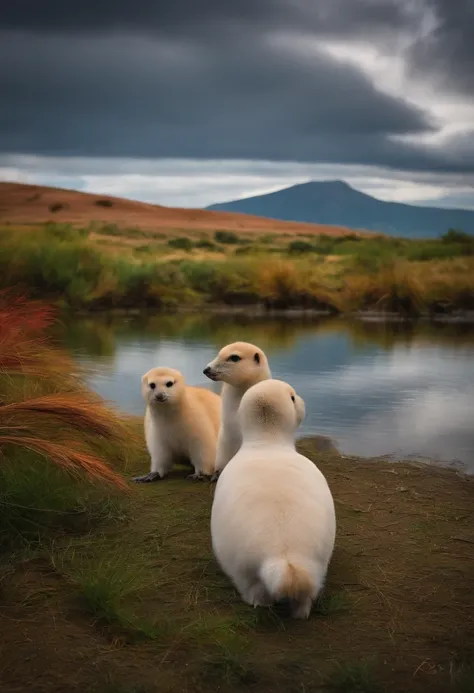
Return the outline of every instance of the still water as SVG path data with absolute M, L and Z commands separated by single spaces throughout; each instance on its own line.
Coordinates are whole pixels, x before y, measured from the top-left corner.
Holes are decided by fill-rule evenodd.
M 459 465 L 474 473 L 474 326 L 452 325 L 435 326 L 348 322 L 338 319 L 304 321 L 293 319 L 276 320 L 221 316 L 180 315 L 173 317 L 103 319 L 95 318 L 80 319 L 67 327 L 65 341 L 80 362 L 91 368 L 90 386 L 128 413 L 141 414 L 145 411 L 140 392 L 140 378 L 149 368 L 161 365 L 179 369 L 190 384 L 201 385 L 219 391 L 221 385 L 211 383 L 202 373 L 203 368 L 223 345 L 236 340 L 250 341 L 265 349 L 274 377 L 288 381 L 305 400 L 308 413 L 298 435 L 316 434 L 330 436 L 343 454 L 373 457 L 428 458 L 438 463 Z

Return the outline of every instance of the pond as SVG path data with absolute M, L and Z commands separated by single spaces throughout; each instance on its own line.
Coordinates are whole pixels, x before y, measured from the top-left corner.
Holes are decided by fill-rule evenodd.
M 91 368 L 89 380 L 91 387 L 126 412 L 141 415 L 145 411 L 139 387 L 142 374 L 155 365 L 180 369 L 189 384 L 200 385 L 219 391 L 221 385 L 211 383 L 202 373 L 203 368 L 225 344 L 239 340 L 254 342 L 266 352 L 274 377 L 288 381 L 305 400 L 307 416 L 297 435 L 315 434 L 330 436 L 343 454 L 359 456 L 426 459 L 445 465 L 456 464 L 474 473 L 474 326 L 458 324 L 413 324 L 349 321 L 338 318 L 324 319 L 259 319 L 241 316 L 184 314 L 176 316 L 104 318 L 90 317 L 77 319 L 65 329 L 64 340 L 79 361 Z

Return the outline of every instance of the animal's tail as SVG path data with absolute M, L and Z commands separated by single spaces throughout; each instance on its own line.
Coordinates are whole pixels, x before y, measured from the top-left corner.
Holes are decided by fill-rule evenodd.
M 299 562 L 284 558 L 274 558 L 265 560 L 259 571 L 261 581 L 263 582 L 268 592 L 276 601 L 286 598 L 298 601 L 301 601 L 309 598 L 314 599 L 320 588 L 315 582 L 308 569 Z

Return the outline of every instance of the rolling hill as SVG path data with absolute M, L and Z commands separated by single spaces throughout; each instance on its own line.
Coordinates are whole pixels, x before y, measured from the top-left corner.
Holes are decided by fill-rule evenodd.
M 99 195 L 57 188 L 17 183 L 0 182 L 0 224 L 27 225 L 49 222 L 69 223 L 78 226 L 86 226 L 91 223 L 115 224 L 120 227 L 137 228 L 147 231 L 178 231 L 183 232 L 225 230 L 243 233 L 285 233 L 290 235 L 305 234 L 345 235 L 350 232 L 346 228 L 282 221 L 226 212 L 209 211 L 201 209 L 173 208 L 104 195 Z
M 356 190 L 343 181 L 326 181 L 298 184 L 273 193 L 211 205 L 207 210 L 214 210 L 255 215 L 281 220 L 342 226 L 352 229 L 365 229 L 395 236 L 415 238 L 425 238 L 436 237 L 444 233 L 450 228 L 455 228 L 474 235 L 474 211 L 425 207 L 382 201 Z

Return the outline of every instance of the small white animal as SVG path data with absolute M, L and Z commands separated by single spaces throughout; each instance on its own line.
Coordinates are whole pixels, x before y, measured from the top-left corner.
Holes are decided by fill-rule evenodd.
M 249 387 L 261 381 L 271 378 L 271 373 L 266 356 L 260 348 L 250 343 L 244 342 L 236 342 L 222 348 L 215 359 L 209 363 L 202 372 L 213 381 L 223 381 L 223 387 L 221 392 L 222 402 L 222 419 L 218 437 L 214 479 L 215 479 L 232 457 L 237 453 L 242 441 L 242 436 L 237 420 L 237 413 L 242 397 Z
M 184 378 L 179 371 L 168 368 L 153 368 L 142 376 L 142 395 L 147 404 L 144 422 L 146 444 L 151 458 L 151 469 L 147 475 L 134 478 L 135 482 L 151 482 L 166 477 L 174 462 L 184 458 L 194 466 L 194 474 L 187 477 L 196 480 L 213 474 L 216 454 L 216 445 L 221 416 L 221 399 L 219 395 L 205 388 L 186 386 Z
M 255 606 L 267 606 L 284 599 L 289 601 L 293 618 L 308 618 L 314 601 L 323 587 L 335 543 L 336 525 L 334 502 L 325 477 L 311 461 L 296 451 L 294 439 L 296 430 L 305 417 L 305 403 L 288 383 L 277 380 L 268 380 L 252 386 L 242 398 L 238 414 L 243 436 L 242 446 L 220 475 L 214 495 L 211 517 L 212 547 L 218 563 L 233 583 L 246 603 Z

